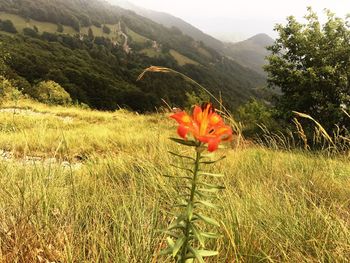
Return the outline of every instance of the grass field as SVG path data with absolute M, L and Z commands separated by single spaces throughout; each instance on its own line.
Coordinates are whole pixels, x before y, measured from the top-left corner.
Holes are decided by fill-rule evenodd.
M 11 20 L 15 26 L 18 32 L 22 32 L 24 28 L 28 27 L 30 28 L 37 27 L 40 33 L 46 32 L 53 33 L 57 33 L 57 25 L 52 23 L 38 21 L 31 19 L 28 20 L 20 16 L 13 14 L 2 12 L 0 12 L 0 19 L 5 20 Z M 109 34 L 104 33 L 102 29 L 95 26 L 91 26 L 94 36 L 104 37 L 109 38 L 113 40 L 122 41 L 117 33 L 118 24 L 105 24 L 111 29 L 111 33 Z M 131 36 L 134 41 L 143 43 L 148 39 L 128 29 L 128 33 L 127 34 Z M 64 30 L 63 33 L 73 35 L 79 33 L 70 26 L 63 26 Z M 89 27 L 81 27 L 81 34 L 88 34 Z
M 188 150 L 170 141 L 168 136 L 175 136 L 176 126 L 165 114 L 139 115 L 122 110 L 114 112 L 101 112 L 72 107 L 47 106 L 27 100 L 21 100 L 15 105 L 28 111 L 11 112 L 15 104 L 9 101 L 1 106 L 10 110 L 0 111 L 0 149 L 14 153 L 11 158 L 3 158 L 0 162 L 0 262 L 174 262 L 158 254 L 165 243 L 165 236 L 156 231 L 165 228 L 172 219 L 170 206 L 178 191 L 178 183 L 163 176 L 167 174 L 177 176 L 180 172 L 168 164 L 177 162 L 168 154 L 168 150 L 190 154 Z M 257 146 L 246 148 L 220 150 L 213 158 L 226 154 L 227 158 L 216 165 L 213 171 L 222 173 L 226 176 L 217 180 L 226 187 L 217 198 L 216 203 L 222 207 L 220 211 L 211 210 L 211 216 L 220 220 L 220 227 L 215 230 L 223 235 L 216 242 L 208 243 L 208 248 L 219 250 L 219 255 L 206 262 L 348 262 L 350 258 L 350 177 L 350 164 L 346 157 L 330 158 L 306 152 L 274 151 Z M 41 157 L 31 162 L 22 162 L 26 156 Z M 58 161 L 48 164 L 41 161 L 45 158 L 54 158 Z M 61 166 L 62 161 L 70 162 L 68 166 Z M 78 167 L 74 166 L 77 162 L 82 164 Z
M 57 25 L 56 25 L 52 23 L 37 21 L 32 19 L 27 20 L 24 18 L 20 16 L 3 12 L 0 12 L 0 19 L 5 20 L 7 19 L 12 21 L 16 28 L 18 32 L 22 32 L 23 29 L 27 27 L 32 28 L 36 25 L 38 29 L 40 34 L 41 33 L 46 32 L 53 33 L 57 32 Z M 64 26 L 64 30 L 63 33 L 70 34 L 75 34 L 77 33 L 73 28 L 68 26 Z
M 109 38 L 113 40 L 121 41 L 121 39 L 119 35 L 117 33 L 117 29 L 119 29 L 118 25 L 116 24 L 106 24 L 106 26 L 110 28 L 111 32 L 112 33 L 108 34 L 104 33 L 102 27 L 100 28 L 93 26 L 90 27 L 92 29 L 94 36 Z M 89 27 L 83 27 L 81 29 L 81 33 L 87 35 L 88 35 L 88 33 Z
M 201 47 L 199 47 L 197 48 L 200 53 L 210 59 L 212 59 L 212 55 L 205 49 Z
M 182 66 L 186 64 L 191 64 L 198 65 L 199 63 L 187 57 L 172 49 L 169 52 L 177 62 L 180 66 Z
M 148 49 L 144 49 L 140 51 L 142 53 L 149 57 L 156 57 L 161 55 L 161 53 L 156 51 L 154 48 L 146 48 Z
M 131 30 L 132 29 L 127 28 L 126 33 L 129 37 L 131 37 L 132 40 L 137 43 L 144 43 L 148 41 L 149 41 L 149 39 Z

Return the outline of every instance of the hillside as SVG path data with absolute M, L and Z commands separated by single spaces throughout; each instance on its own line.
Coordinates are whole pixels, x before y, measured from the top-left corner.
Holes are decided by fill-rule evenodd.
M 167 13 L 152 10 L 143 8 L 135 5 L 127 1 L 121 0 L 107 0 L 111 3 L 117 6 L 134 11 L 134 12 L 155 22 L 170 28 L 174 27 L 179 29 L 185 34 L 192 37 L 195 41 L 201 41 L 207 46 L 219 52 L 223 50 L 225 47 L 224 43 L 205 33 L 183 20 Z
M 271 46 L 274 41 L 272 38 L 265 34 L 258 34 L 244 41 L 239 42 L 235 43 L 227 43 L 225 49 L 225 54 L 233 59 L 240 64 L 250 68 L 261 74 L 265 74 L 263 70 L 262 66 L 266 64 L 265 58 L 269 53 L 266 47 Z
M 135 5 L 127 1 L 121 0 L 109 0 L 109 2 L 113 4 L 135 12 L 140 15 L 148 18 L 151 20 L 170 28 L 177 28 L 187 35 L 190 36 L 197 41 L 201 41 L 207 46 L 221 54 L 231 58 L 240 64 L 253 70 L 264 76 L 266 75 L 262 68 L 265 63 L 264 57 L 269 54 L 265 47 L 272 45 L 273 39 L 265 34 L 258 34 L 246 40 L 235 43 L 225 43 L 205 33 L 183 20 L 167 13 L 146 9 Z
M 5 263 L 26 262 L 174 262 L 159 254 L 165 243 L 165 236 L 157 230 L 166 228 L 173 217 L 169 210 L 179 189 L 179 183 L 162 175 L 180 176 L 178 170 L 169 165 L 176 161 L 167 151 L 183 153 L 189 150 L 170 141 L 167 137 L 176 135 L 176 127 L 166 114 L 141 115 L 126 111 L 102 112 L 72 107 L 53 107 L 21 99 L 16 101 L 3 102 L 0 111 L 0 174 L 2 209 L 0 213 L 1 236 L 0 261 Z M 215 165 L 215 172 L 225 174 L 223 178 L 214 179 L 226 188 L 218 193 L 216 202 L 221 210 L 210 210 L 209 216 L 220 219 L 220 227 L 214 230 L 221 234 L 217 242 L 208 242 L 208 248 L 220 251 L 214 261 L 219 263 L 230 262 L 236 257 L 241 262 L 269 261 L 274 262 L 315 262 L 331 259 L 337 262 L 347 262 L 349 258 L 349 220 L 350 167 L 347 159 L 331 158 L 303 152 L 280 151 L 252 146 L 248 148 L 219 150 L 212 158 L 214 160 L 224 154 L 228 157 Z
M 216 96 L 222 96 L 226 105 L 232 109 L 253 97 L 261 96 L 259 89 L 265 85 L 265 78 L 229 59 L 224 58 L 221 54 L 174 28 L 169 29 L 137 14 L 118 7 L 113 7 L 106 2 L 94 0 L 57 0 L 48 2 L 43 0 L 24 0 L 20 2 L 0 0 L 0 18 L 5 22 L 11 20 L 17 33 L 8 30 L 2 33 L 0 37 L 4 49 L 10 54 L 7 64 L 7 76 L 15 80 L 25 92 L 32 90 L 38 81 L 48 79 L 54 80 L 70 93 L 73 100 L 85 103 L 94 108 L 113 110 L 121 106 L 140 111 L 152 111 L 163 104 L 161 98 L 176 106 L 183 107 L 187 105 L 190 94 L 201 96 L 202 91 L 196 87 L 185 82 L 177 76 L 164 76 L 164 74 L 152 74 L 137 83 L 136 79 L 143 69 L 153 65 L 169 67 L 187 75 L 206 87 Z

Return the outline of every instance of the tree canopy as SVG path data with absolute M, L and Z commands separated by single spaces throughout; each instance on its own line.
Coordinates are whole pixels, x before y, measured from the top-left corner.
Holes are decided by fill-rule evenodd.
M 50 80 L 51 81 L 42 81 L 40 82 L 32 89 L 31 96 L 41 102 L 47 103 L 50 104 L 57 104 L 61 105 L 68 104 L 72 102 L 72 100 L 68 92 L 65 91 L 59 84 L 55 82 Z
M 308 13 L 305 17 L 306 23 L 300 23 L 293 16 L 288 17 L 286 25 L 277 25 L 275 29 L 279 35 L 273 46 L 269 47 L 272 53 L 268 58 L 269 63 L 265 68 L 268 74 L 268 83 L 270 87 L 277 87 L 281 89 L 282 94 L 277 100 L 277 108 L 284 118 L 290 118 L 293 111 L 298 111 L 306 113 L 312 116 L 324 126 L 330 130 L 336 125 L 350 127 L 350 120 L 342 110 L 349 110 L 350 94 L 349 79 L 350 81 L 350 33 L 348 20 L 339 18 L 329 11 L 325 11 L 327 18 L 326 22 L 321 24 L 317 15 L 311 8 L 308 8 Z

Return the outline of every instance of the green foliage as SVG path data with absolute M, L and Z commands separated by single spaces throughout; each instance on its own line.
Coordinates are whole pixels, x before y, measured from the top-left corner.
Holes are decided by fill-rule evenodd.
M 244 135 L 249 136 L 249 137 L 258 134 L 262 132 L 262 129 L 259 127 L 263 127 L 270 131 L 277 130 L 278 128 L 277 124 L 275 120 L 275 113 L 272 107 L 270 107 L 263 102 L 255 99 L 239 107 L 237 111 L 238 120 L 243 123 L 243 131 Z
M 39 36 L 37 32 L 38 31 L 33 30 L 35 29 L 29 28 L 24 28 L 23 30 L 23 34 L 27 36 L 33 37 L 37 37 Z
M 0 101 L 4 101 L 8 100 L 17 101 L 20 97 L 22 95 L 20 91 L 7 79 L 1 76 L 0 77 Z
M 17 33 L 17 31 L 14 25 L 11 20 L 0 20 L 0 30 L 10 33 Z
M 185 94 L 187 98 L 187 102 L 186 107 L 187 109 L 191 109 L 193 105 L 200 105 L 204 102 L 210 101 L 210 96 L 202 90 L 199 90 L 197 93 L 193 91 L 191 92 L 186 92 Z
M 8 55 L 4 47 L 2 42 L 0 42 L 0 76 L 4 75 L 7 68 L 7 66 L 5 62 L 8 57 Z
M 57 83 L 53 81 L 43 81 L 34 86 L 32 91 L 30 93 L 31 96 L 41 102 L 50 104 L 54 104 L 63 105 L 68 104 L 72 102 L 72 100 L 68 92 L 67 92 Z
M 62 24 L 59 23 L 57 26 L 57 32 L 62 33 L 64 32 L 64 28 Z
M 172 166 L 181 170 L 183 175 L 174 177 L 167 175 L 165 176 L 176 179 L 182 179 L 184 182 L 182 191 L 180 190 L 178 198 L 180 201 L 174 206 L 181 208 L 175 219 L 168 227 L 165 231 L 168 247 L 160 253 L 164 255 L 170 255 L 179 263 L 184 263 L 190 260 L 196 260 L 199 262 L 204 263 L 204 257 L 216 256 L 219 252 L 215 251 L 205 250 L 207 239 L 214 239 L 220 236 L 212 232 L 208 232 L 204 229 L 206 224 L 218 227 L 221 225 L 216 220 L 204 214 L 213 209 L 220 208 L 209 201 L 214 198 L 223 187 L 219 185 L 206 183 L 205 180 L 206 177 L 218 177 L 222 175 L 218 174 L 204 172 L 202 166 L 216 163 L 217 161 L 208 161 L 199 143 L 195 141 L 184 140 L 176 138 L 171 138 L 171 140 L 177 143 L 194 149 L 196 153 L 196 158 L 171 152 L 168 152 L 177 159 L 180 159 L 182 164 L 187 163 L 192 164 L 192 167 L 173 165 Z M 224 159 L 220 158 L 218 161 Z
M 111 29 L 107 26 L 105 25 L 104 24 L 102 28 L 103 32 L 103 33 L 108 34 L 112 33 L 111 32 Z
M 20 76 L 16 75 L 9 74 L 5 74 L 9 76 L 10 76 L 11 82 L 13 86 L 24 93 L 31 90 L 32 89 L 32 85 L 24 78 Z
M 88 32 L 88 36 L 89 40 L 93 41 L 94 39 L 94 35 L 92 30 L 91 27 L 89 27 Z
M 309 12 L 306 18 L 307 22 L 304 24 L 297 22 L 294 17 L 288 17 L 286 25 L 279 25 L 275 28 L 279 35 L 273 46 L 268 49 L 273 53 L 268 58 L 269 64 L 265 68 L 268 74 L 268 82 L 270 87 L 276 87 L 280 88 L 283 94 L 278 98 L 277 107 L 284 119 L 290 119 L 293 110 L 309 114 L 321 123 L 326 129 L 331 130 L 336 125 L 350 127 L 350 120 L 342 111 L 342 107 L 349 108 L 350 98 L 349 82 L 350 60 L 350 44 L 349 46 L 350 32 L 348 21 L 337 17 L 329 11 L 326 11 L 327 19 L 325 23 L 321 24 L 316 14 L 309 7 Z

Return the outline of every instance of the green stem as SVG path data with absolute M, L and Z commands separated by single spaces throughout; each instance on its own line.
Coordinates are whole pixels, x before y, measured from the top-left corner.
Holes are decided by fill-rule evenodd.
M 190 197 L 187 204 L 187 210 L 186 225 L 184 233 L 185 237 L 185 241 L 183 246 L 182 247 L 181 258 L 179 262 L 180 263 L 185 263 L 186 259 L 185 258 L 188 251 L 188 246 L 190 230 L 190 227 L 192 219 L 192 215 L 193 213 L 189 210 L 193 209 L 194 205 L 194 199 L 196 187 L 197 179 L 199 168 L 201 153 L 198 151 L 196 151 L 196 158 L 194 164 L 193 176 L 191 189 L 190 196 Z

